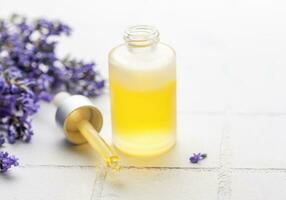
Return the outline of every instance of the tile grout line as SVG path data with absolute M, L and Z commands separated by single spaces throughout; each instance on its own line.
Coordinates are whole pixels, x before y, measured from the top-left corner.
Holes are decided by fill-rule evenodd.
M 106 179 L 107 173 L 108 172 L 104 169 L 99 169 L 99 176 L 97 177 L 96 178 L 93 185 L 92 192 L 90 199 L 91 200 L 100 200 L 102 199 L 102 195 L 104 187 L 104 183 Z
M 231 198 L 231 180 L 232 176 L 231 159 L 231 155 L 230 134 L 230 127 L 229 116 L 230 114 L 228 110 L 226 110 L 225 115 L 225 120 L 223 129 L 220 147 L 219 164 L 218 175 L 217 179 L 218 181 L 217 200 L 230 200 Z
M 216 167 L 203 167 L 205 168 L 199 167 L 151 167 L 153 166 L 145 167 L 129 166 L 125 166 L 121 168 L 124 169 L 128 169 L 147 170 L 151 169 L 152 170 L 188 170 L 205 171 L 217 171 L 218 168 Z
M 264 173 L 262 174 L 271 173 L 282 173 L 282 174 L 286 173 L 286 169 L 284 168 L 232 168 L 232 171 L 238 173 L 248 172 L 249 173 Z
M 131 169 L 142 170 L 191 170 L 200 171 L 217 172 L 219 169 L 219 167 L 166 167 L 146 166 L 147 167 L 141 166 L 143 167 L 135 166 L 123 166 L 122 169 L 125 170 Z M 282 173 L 286 173 L 286 168 L 279 168 L 273 167 L 265 168 L 245 167 L 230 167 L 233 173 L 234 172 L 258 172 L 269 173 L 273 172 Z M 91 165 L 42 165 L 28 164 L 24 164 L 26 165 L 21 165 L 18 167 L 23 168 L 35 168 L 39 167 L 52 168 L 85 168 L 100 169 L 100 167 Z
M 124 170 L 132 169 L 143 170 L 148 170 L 152 169 L 157 170 L 188 170 L 207 171 L 217 171 L 218 168 L 216 167 L 171 167 L 149 166 L 122 166 L 121 169 Z M 87 168 L 102 169 L 103 171 L 102 167 L 90 165 L 58 165 L 40 164 L 41 165 L 35 164 L 23 164 L 25 165 L 21 165 L 18 167 L 25 168 L 35 168 L 39 167 L 52 168 Z
M 93 184 L 92 189 L 90 197 L 90 200 L 93 200 L 94 197 L 96 192 L 95 189 L 96 191 L 96 186 L 98 181 L 98 177 L 96 175 L 93 182 Z

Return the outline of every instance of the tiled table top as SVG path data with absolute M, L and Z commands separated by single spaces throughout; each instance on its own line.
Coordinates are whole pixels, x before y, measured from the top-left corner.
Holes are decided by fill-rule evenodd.
M 286 36 L 286 3 L 282 1 L 260 0 L 177 1 L 151 0 L 135 2 L 131 0 L 114 1 L 110 0 L 100 1 L 89 0 L 83 1 L 33 1 L 1 0 L 0 15 L 6 16 L 13 11 L 34 16 L 46 16 L 52 18 L 59 18 L 71 24 L 75 30 L 73 37 L 64 39 L 59 49 L 59 54 L 63 55 L 68 52 L 79 57 L 89 60 L 95 59 L 101 64 L 103 73 L 107 76 L 107 53 L 112 47 L 121 42 L 121 32 L 127 25 L 140 23 L 156 25 L 161 32 L 162 41 L 169 43 L 178 51 L 178 124 L 177 145 L 168 153 L 158 158 L 142 159 L 122 156 L 123 169 L 118 175 L 103 170 L 98 157 L 87 145 L 73 146 L 64 141 L 62 133 L 55 127 L 54 118 L 55 108 L 48 104 L 42 104 L 40 112 L 34 117 L 33 125 L 35 134 L 31 144 L 18 144 L 4 148 L 20 158 L 21 166 L 0 177 L 0 199 L 7 200 L 125 200 L 156 199 L 176 200 L 180 199 L 193 200 L 254 200 L 269 199 L 282 200 L 286 199 L 286 138 L 285 134 L 286 128 Z M 103 111 L 105 120 L 102 135 L 111 143 L 109 97 L 108 91 L 102 97 L 94 99 L 94 103 Z M 208 152 L 208 158 L 197 165 L 190 164 L 187 157 L 194 152 Z

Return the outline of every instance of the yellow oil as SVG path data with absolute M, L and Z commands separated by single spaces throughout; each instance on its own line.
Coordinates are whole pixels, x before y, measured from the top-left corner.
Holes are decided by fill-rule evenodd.
M 78 122 L 77 127 L 78 129 L 88 142 L 91 146 L 93 148 L 97 151 L 103 160 L 105 164 L 105 166 L 110 168 L 114 171 L 118 171 L 120 168 L 119 162 L 119 158 L 114 150 L 101 138 L 99 134 L 89 121 L 85 120 L 81 120 L 83 121 Z
M 152 83 L 157 87 L 150 87 L 150 80 L 148 77 L 140 78 L 141 82 L 137 88 L 136 83 L 124 84 L 115 80 L 111 71 L 110 85 L 111 93 L 112 120 L 113 136 L 113 141 L 116 147 L 123 152 L 132 155 L 147 156 L 159 154 L 171 148 L 175 144 L 176 121 L 176 83 L 175 79 L 161 82 L 158 87 L 158 82 Z M 144 85 L 149 85 L 145 90 Z M 145 80 L 147 84 L 143 84 Z

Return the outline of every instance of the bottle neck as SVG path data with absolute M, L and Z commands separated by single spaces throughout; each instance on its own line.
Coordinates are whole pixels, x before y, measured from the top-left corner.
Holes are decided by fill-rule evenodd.
M 151 26 L 143 25 L 134 25 L 136 26 L 131 26 L 126 29 L 124 33 L 124 39 L 126 43 L 127 43 L 129 47 L 136 48 L 151 47 L 156 45 L 159 41 L 159 33 L 157 29 Z

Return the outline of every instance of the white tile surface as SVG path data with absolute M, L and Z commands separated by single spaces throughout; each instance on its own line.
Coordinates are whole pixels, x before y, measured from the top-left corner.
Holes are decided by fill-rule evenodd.
M 75 168 L 57 167 L 59 168 L 51 167 L 35 167 L 25 168 L 21 167 L 12 172 L 5 175 L 0 176 L 0 186 L 1 199 L 10 200 L 32 200 L 30 199 L 41 200 L 45 199 L 62 200 L 66 199 L 70 200 L 90 199 L 92 194 L 92 190 L 96 177 L 95 168 Z
M 285 172 L 271 172 L 265 173 L 260 171 L 256 172 L 239 172 L 233 174 L 232 185 L 232 200 L 238 200 L 245 199 L 243 200 L 277 199 L 282 200 L 286 198 L 285 189 L 286 185 Z
M 254 61 L 247 57 L 244 60 L 244 56 L 243 58 L 237 58 L 230 63 L 228 69 L 228 77 L 229 89 L 228 87 L 229 95 L 229 104 L 234 112 L 241 112 L 245 113 L 249 112 L 264 113 L 285 113 L 286 109 L 285 100 L 286 100 L 285 81 L 286 70 L 283 64 L 279 61 L 275 59 L 272 61 L 258 60 Z M 271 55 L 265 55 L 265 59 L 270 59 L 269 56 Z
M 232 157 L 232 161 L 233 167 L 270 168 L 286 168 L 286 162 L 285 158 L 286 152 L 285 146 L 286 142 L 285 132 L 286 116 L 263 116 L 259 115 L 249 116 L 241 115 L 243 116 L 238 116 L 232 117 L 231 124 L 231 139 Z
M 173 170 L 162 170 L 130 169 L 128 170 L 123 170 L 118 177 L 111 177 L 107 176 L 100 199 L 105 200 L 132 199 L 143 200 L 148 199 L 153 200 L 159 199 L 173 200 L 177 199 L 184 200 L 216 199 L 217 187 L 216 173 L 212 172 L 204 171 Z
M 226 90 L 226 83 L 224 71 L 224 63 L 213 63 L 212 66 L 209 62 L 208 64 L 196 63 L 196 66 L 185 66 L 185 68 L 182 66 L 178 66 L 178 93 L 177 91 L 178 99 L 178 111 L 181 112 L 222 112 L 226 109 L 227 105 Z

